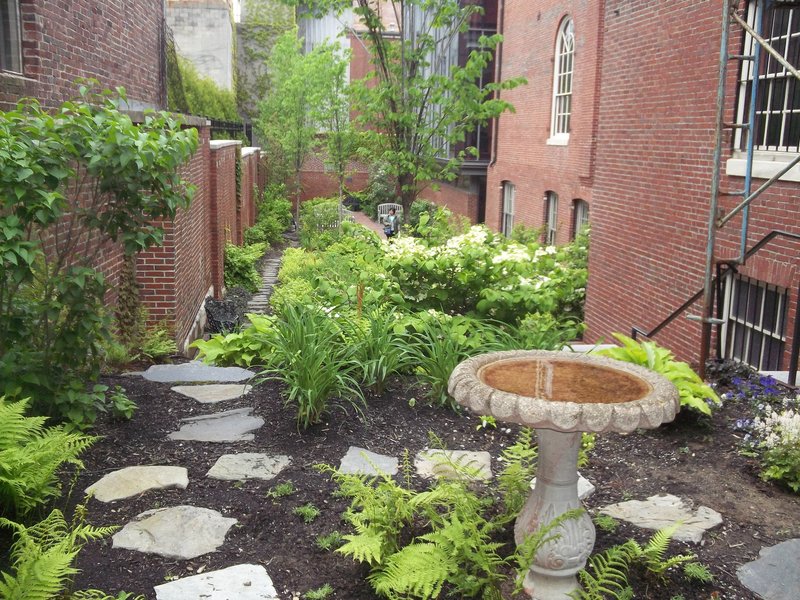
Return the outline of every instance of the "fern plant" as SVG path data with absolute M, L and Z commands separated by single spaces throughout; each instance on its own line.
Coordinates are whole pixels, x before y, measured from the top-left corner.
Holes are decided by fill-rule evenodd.
M 79 506 L 76 510 L 76 518 L 72 524 L 68 524 L 60 510 L 54 510 L 43 520 L 29 527 L 0 517 L 0 526 L 10 527 L 15 530 L 15 539 L 10 552 L 13 574 L 3 572 L 0 582 L 0 597 L 6 600 L 49 600 L 60 595 L 69 585 L 72 577 L 79 571 L 72 565 L 80 550 L 86 542 L 103 538 L 114 532 L 118 527 L 96 527 L 85 523 L 85 507 Z M 83 599 L 108 597 L 95 590 L 76 595 Z
M 523 506 L 530 492 L 530 482 L 535 475 L 538 456 L 538 451 L 533 440 L 533 430 L 526 428 L 522 428 L 514 444 L 503 449 L 500 460 L 504 465 L 497 478 L 498 485 L 502 495 L 504 507 L 501 521 L 507 523 L 514 519 Z
M 83 464 L 77 457 L 98 438 L 75 432 L 67 432 L 63 426 L 45 428 L 46 417 L 26 417 L 25 412 L 28 406 L 28 399 L 10 403 L 0 396 L 0 513 L 13 518 L 23 517 L 60 493 L 56 471 L 65 463 L 70 464 L 81 470 Z
M 638 342 L 622 334 L 614 333 L 614 337 L 621 343 L 622 347 L 599 350 L 595 354 L 647 367 L 659 373 L 671 381 L 679 391 L 681 405 L 707 415 L 711 415 L 711 409 L 708 401 L 718 405 L 721 401 L 715 391 L 701 380 L 699 376 L 691 369 L 687 363 L 676 361 L 672 352 L 649 341 Z

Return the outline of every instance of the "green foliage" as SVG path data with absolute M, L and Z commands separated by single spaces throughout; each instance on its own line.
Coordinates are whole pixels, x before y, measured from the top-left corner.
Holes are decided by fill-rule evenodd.
M 558 319 L 553 314 L 536 312 L 524 316 L 517 327 L 520 338 L 524 340 L 524 344 L 527 349 L 560 350 L 567 342 L 577 339 L 584 328 L 582 324 L 572 319 Z
M 645 574 L 655 578 L 657 583 L 663 583 L 669 570 L 683 564 L 683 575 L 695 581 L 710 582 L 713 578 L 707 567 L 695 561 L 696 556 L 683 554 L 671 556 L 667 556 L 668 547 L 672 536 L 678 528 L 677 524 L 658 530 L 643 547 L 632 539 L 590 557 L 588 568 L 580 571 L 578 575 L 582 588 L 569 595 L 576 600 L 603 600 L 607 598 L 632 598 L 632 591 L 628 584 L 628 573 L 633 566 L 644 570 Z
M 275 485 L 270 488 L 265 495 L 267 497 L 275 500 L 289 496 L 295 493 L 296 489 L 291 481 L 287 481 Z
M 406 364 L 413 366 L 415 374 L 430 387 L 428 398 L 434 405 L 456 407 L 455 401 L 448 395 L 447 386 L 451 373 L 459 363 L 469 357 L 486 352 L 519 348 L 519 341 L 496 324 L 458 315 L 452 316 L 432 311 L 418 313 L 395 327 L 404 328 L 405 360 Z
M 307 503 L 307 504 L 297 507 L 292 512 L 293 514 L 300 517 L 307 525 L 311 523 L 322 513 L 316 506 L 311 503 Z
M 593 516 L 593 521 L 596 527 L 600 530 L 607 533 L 614 533 L 616 530 L 619 524 L 617 520 L 610 516 L 602 513 L 599 513 Z
M 327 551 L 337 550 L 345 541 L 343 535 L 337 529 L 325 535 L 321 535 L 316 538 L 316 546 L 322 550 Z
M 269 377 L 283 382 L 286 387 L 286 403 L 296 405 L 298 426 L 304 428 L 319 423 L 327 413 L 329 401 L 334 398 L 346 401 L 360 414 L 364 399 L 355 377 L 358 367 L 352 348 L 344 344 L 342 329 L 328 313 L 318 307 L 288 304 L 284 307 L 279 319 L 275 323 L 270 340 L 272 344 L 272 352 L 267 372 Z
M 788 407 L 792 402 L 788 399 L 783 403 L 786 408 L 778 410 L 764 401 L 763 413 L 756 417 L 753 422 L 751 447 L 755 456 L 759 457 L 762 467 L 761 478 L 767 481 L 772 480 L 784 484 L 796 493 L 800 493 L 800 411 Z
M 504 465 L 497 478 L 499 488 L 502 494 L 504 506 L 502 522 L 510 522 L 518 515 L 530 493 L 530 483 L 535 475 L 538 456 L 538 451 L 533 440 L 533 430 L 526 428 L 522 428 L 514 444 L 503 449 L 500 460 Z
M 454 215 L 448 208 L 431 205 L 429 209 L 419 214 L 416 223 L 413 227 L 414 236 L 423 240 L 430 246 L 442 245 L 452 238 L 466 233 L 469 229 L 469 222 L 464 216 Z M 420 201 L 415 201 L 416 205 Z
M 25 516 L 60 494 L 58 470 L 66 464 L 82 470 L 83 464 L 77 457 L 97 439 L 80 433 L 67 432 L 63 426 L 44 428 L 45 417 L 24 417 L 28 404 L 27 400 L 10 402 L 0 395 L 0 514 L 15 518 Z
M 710 386 L 706 385 L 687 363 L 676 361 L 671 351 L 648 341 L 638 342 L 622 334 L 614 333 L 614 337 L 621 343 L 623 347 L 598 350 L 596 354 L 647 367 L 661 374 L 671 381 L 680 392 L 680 405 L 707 415 L 711 415 L 711 404 L 719 404 L 720 400 L 717 394 Z
M 389 174 L 389 169 L 381 163 L 371 165 L 369 173 L 368 183 L 366 188 L 360 195 L 360 202 L 362 212 L 374 220 L 378 218 L 377 208 L 380 204 L 397 202 L 395 181 Z
M 302 203 L 300 210 L 299 231 L 300 243 L 304 248 L 314 250 L 324 249 L 338 240 L 341 236 L 340 224 L 341 220 L 339 203 L 337 199 L 317 198 Z
M 156 223 L 173 218 L 179 208 L 187 208 L 193 193 L 180 178 L 180 167 L 197 148 L 197 132 L 193 129 L 184 130 L 165 113 L 149 113 L 138 126 L 119 107 L 124 101 L 124 90 L 95 94 L 82 85 L 79 100 L 67 102 L 53 113 L 44 110 L 34 101 L 22 101 L 14 112 L 0 113 L 0 335 L 0 392 L 10 397 L 33 397 L 35 411 L 89 426 L 95 418 L 103 395 L 86 391 L 85 382 L 95 382 L 101 365 L 100 341 L 109 336 L 109 320 L 104 314 L 105 279 L 93 266 L 111 241 L 120 244 L 127 256 L 161 242 L 164 233 Z
M 190 114 L 228 121 L 240 121 L 237 109 L 235 92 L 221 87 L 211 78 L 200 74 L 195 66 L 188 59 L 178 56 L 178 63 L 180 78 L 185 106 L 181 104 L 180 92 L 174 88 L 168 94 L 168 109 L 178 112 L 188 111 Z
M 274 245 L 282 241 L 284 232 L 289 228 L 292 222 L 291 204 L 285 197 L 286 191 L 283 185 L 270 184 L 264 191 L 262 198 L 257 207 L 257 216 L 255 225 L 244 232 L 245 244 L 266 243 L 270 245 Z
M 102 539 L 115 531 L 117 527 L 95 527 L 85 522 L 85 508 L 79 506 L 76 510 L 77 519 L 70 525 L 59 510 L 54 510 L 43 520 L 29 527 L 0 517 L 0 526 L 11 527 L 15 532 L 15 540 L 11 548 L 11 565 L 14 573 L 3 572 L 0 582 L 0 596 L 6 600 L 49 600 L 60 595 L 69 586 L 71 579 L 78 571 L 73 565 L 81 548 L 89 541 Z M 95 598 L 99 596 L 83 594 L 77 598 Z
M 198 339 L 189 346 L 199 350 L 198 358 L 208 363 L 221 366 L 232 365 L 247 367 L 257 364 L 265 364 L 269 362 L 272 349 L 271 337 L 275 322 L 275 316 L 248 313 L 246 316 L 252 326 L 230 334 L 216 334 L 208 340 Z
M 258 260 L 264 255 L 269 247 L 264 243 L 259 243 L 243 246 L 226 243 L 224 257 L 224 278 L 225 286 L 229 289 L 240 285 L 251 292 L 256 292 L 261 284 L 261 277 L 256 267 Z
M 303 598 L 306 600 L 325 600 L 332 594 L 334 590 L 331 585 L 326 583 L 322 586 L 318 588 L 308 591 L 303 594 Z
M 400 315 L 391 307 L 370 310 L 363 319 L 351 321 L 347 330 L 348 335 L 352 340 L 356 361 L 361 371 L 360 378 L 362 385 L 372 389 L 378 395 L 382 394 L 388 377 L 400 371 L 404 363 L 404 347 L 401 336 L 394 330 Z
M 521 545 L 519 550 L 504 558 L 499 552 L 503 546 L 493 536 L 504 527 L 501 522 L 491 518 L 491 498 L 480 496 L 463 480 L 440 477 L 429 490 L 416 491 L 407 484 L 402 485 L 386 474 L 372 477 L 342 473 L 323 465 L 322 470 L 329 473 L 338 486 L 337 495 L 352 499 L 343 519 L 353 527 L 354 533 L 343 536 L 347 542 L 336 551 L 370 566 L 369 583 L 379 595 L 390 598 L 438 598 L 445 594 L 454 597 L 477 597 L 500 600 L 500 587 L 504 580 L 507 568 L 512 566 L 519 572 L 526 572 L 532 558 L 543 543 L 552 539 L 552 531 L 561 521 L 544 528 Z M 406 480 L 410 478 L 411 467 L 407 452 L 404 456 L 403 473 Z M 463 475 L 468 475 L 468 466 L 453 464 L 453 468 Z M 575 514 L 568 514 L 563 518 L 572 518 Z
M 108 395 L 108 407 L 113 417 L 119 419 L 130 420 L 137 408 L 137 404 L 129 398 L 124 387 L 117 385 Z
M 166 325 L 162 323 L 155 323 L 146 327 L 140 343 L 140 354 L 153 360 L 156 360 L 173 355 L 177 352 L 177 346 L 172 333 Z

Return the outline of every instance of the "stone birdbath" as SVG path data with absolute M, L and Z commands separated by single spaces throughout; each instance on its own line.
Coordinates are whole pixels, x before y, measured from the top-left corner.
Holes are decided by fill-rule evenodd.
M 578 353 L 533 350 L 497 352 L 474 357 L 459 364 L 450 377 L 449 391 L 456 401 L 478 415 L 491 415 L 501 421 L 518 424 L 536 429 L 539 451 L 536 484 L 515 523 L 515 540 L 518 545 L 529 535 L 567 511 L 581 507 L 577 491 L 577 461 L 582 432 L 630 432 L 640 428 L 654 428 L 673 419 L 679 409 L 679 393 L 667 379 L 645 368 L 608 358 Z M 579 518 L 566 520 L 552 531 L 559 537 L 544 544 L 538 551 L 524 581 L 525 592 L 537 600 L 564 600 L 579 587 L 576 575 L 585 565 L 595 543 L 595 530 L 590 517 L 584 512 Z

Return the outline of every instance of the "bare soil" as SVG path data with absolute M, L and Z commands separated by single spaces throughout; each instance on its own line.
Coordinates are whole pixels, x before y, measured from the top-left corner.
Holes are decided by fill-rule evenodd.
M 348 532 L 341 518 L 347 501 L 331 496 L 335 485 L 312 467 L 318 463 L 338 464 L 350 445 L 398 457 L 406 448 L 413 454 L 427 446 L 432 431 L 451 449 L 488 450 L 494 459 L 516 436 L 517 428 L 488 430 L 477 429 L 477 418 L 424 405 L 423 392 L 411 378 L 395 378 L 381 397 L 369 397 L 365 423 L 335 408 L 327 422 L 302 433 L 297 430 L 293 409 L 284 407 L 280 385 L 270 382 L 260 384 L 246 398 L 205 406 L 172 391 L 167 384 L 149 382 L 136 375 L 109 375 L 103 383 L 123 386 L 140 408 L 129 422 L 100 421 L 95 432 L 104 437 L 84 455 L 86 467 L 77 480 L 70 503 L 79 501 L 82 490 L 105 474 L 125 466 L 157 464 L 188 467 L 189 488 L 147 492 L 137 497 L 108 504 L 89 500 L 89 518 L 92 523 L 122 525 L 147 509 L 187 504 L 214 509 L 239 521 L 218 551 L 190 560 L 174 560 L 111 547 L 111 539 L 87 545 L 80 556 L 76 589 L 99 588 L 112 593 L 124 590 L 155 598 L 153 587 L 170 580 L 243 563 L 264 564 L 282 599 L 289 600 L 328 582 L 335 590 L 334 599 L 373 600 L 377 598 L 365 581 L 366 569 L 347 558 L 316 548 L 316 537 L 334 530 Z M 590 510 L 627 499 L 643 499 L 657 493 L 671 493 L 720 511 L 725 523 L 708 533 L 700 546 L 672 542 L 671 551 L 696 553 L 715 575 L 714 583 L 703 585 L 689 583 L 675 575 L 662 584 L 634 574 L 631 579 L 637 598 L 666 600 L 680 593 L 685 599 L 756 599 L 735 578 L 736 567 L 757 557 L 760 548 L 800 535 L 800 497 L 757 478 L 757 463 L 739 453 L 742 434 L 733 430 L 736 419 L 749 415 L 743 402 L 729 402 L 705 423 L 683 414 L 676 422 L 655 431 L 600 435 L 584 474 L 598 489 L 586 504 Z M 224 444 L 168 441 L 166 435 L 177 428 L 180 418 L 250 405 L 267 421 L 251 442 Z M 292 456 L 292 464 L 272 481 L 225 482 L 206 478 L 206 473 L 220 455 L 235 452 L 265 452 Z M 643 542 L 651 533 L 623 524 L 611 535 L 598 530 L 598 550 L 634 537 Z M 323 511 L 310 525 L 291 513 L 294 508 L 310 502 Z M 265 494 L 274 484 L 291 481 L 297 492 L 276 501 Z M 510 533 L 503 541 L 512 544 Z

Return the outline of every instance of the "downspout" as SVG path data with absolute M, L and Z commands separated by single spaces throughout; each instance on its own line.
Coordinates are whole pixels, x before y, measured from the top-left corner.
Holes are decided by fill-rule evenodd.
M 494 118 L 494 125 L 492 135 L 492 148 L 489 166 L 490 168 L 496 163 L 497 155 L 499 132 L 500 116 Z M 495 58 L 496 62 L 495 67 L 495 83 L 500 83 L 502 74 L 502 60 L 503 42 L 501 41 L 498 46 Z M 504 14 L 505 0 L 498 0 L 498 23 L 497 27 L 498 33 L 503 34 L 504 30 Z M 500 99 L 501 90 L 498 88 L 495 93 L 495 99 Z

